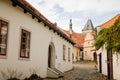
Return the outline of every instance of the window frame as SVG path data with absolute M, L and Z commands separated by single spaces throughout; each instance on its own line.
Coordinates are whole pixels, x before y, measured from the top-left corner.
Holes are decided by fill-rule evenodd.
M 68 48 L 68 62 L 70 62 L 71 61 L 70 56 L 70 50 L 72 49 Z
M 66 61 L 66 47 L 67 46 L 63 45 L 63 60 Z
M 21 29 L 21 35 L 20 48 L 20 52 L 19 57 L 22 58 L 29 59 L 30 57 L 30 51 L 31 39 L 31 32 L 27 30 L 23 29 Z M 23 41 L 22 43 L 23 35 L 22 36 L 23 32 L 27 33 L 29 36 L 29 43 L 28 45 L 28 41 L 25 45 L 25 47 L 27 45 L 28 46 L 29 45 L 29 53 L 27 57 L 26 55 L 25 57 L 26 53 L 24 53 L 24 57 L 21 52 L 22 52 L 22 45 Z M 26 49 L 27 47 L 24 48 Z
M 7 56 L 7 51 L 8 39 L 8 31 L 9 23 L 6 21 L 2 19 L 0 19 L 0 36 L 1 34 L 1 30 L 2 32 L 1 25 L 2 27 L 2 22 L 6 24 L 7 26 L 7 30 L 3 30 L 6 31 L 6 35 L 5 38 L 6 36 L 5 45 L 6 45 L 5 48 L 5 52 L 2 54 L 0 51 L 0 56 Z M 1 42 L 0 42 L 1 45 L 3 43 Z

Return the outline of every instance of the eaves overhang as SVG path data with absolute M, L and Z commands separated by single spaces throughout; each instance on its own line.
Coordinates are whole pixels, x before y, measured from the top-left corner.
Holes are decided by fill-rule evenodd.
M 24 11 L 24 13 L 28 13 L 27 12 L 32 15 L 32 19 L 36 18 L 40 24 L 40 22 L 43 22 L 45 27 L 48 26 L 49 30 L 53 30 L 54 33 L 57 32 L 57 36 L 58 35 L 73 45 L 75 44 L 75 42 L 65 34 L 58 28 L 57 27 L 56 25 L 51 22 L 46 18 L 37 10 L 33 7 L 27 2 L 24 0 L 11 0 L 12 2 L 12 4 L 15 8 L 17 6 L 21 7 Z

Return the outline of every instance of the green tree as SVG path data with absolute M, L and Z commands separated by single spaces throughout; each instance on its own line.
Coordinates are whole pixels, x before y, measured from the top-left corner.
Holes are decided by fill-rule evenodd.
M 120 50 L 120 17 L 119 17 L 112 26 L 111 28 L 110 26 L 111 34 L 112 39 L 111 37 L 111 42 L 112 46 L 111 44 L 112 51 L 117 53 L 118 54 Z
M 94 45 L 96 48 L 97 49 L 98 49 L 104 45 L 105 44 L 107 49 L 110 50 L 114 51 L 112 52 L 115 53 L 113 52 L 119 53 L 120 49 L 120 16 L 110 28 L 102 28 L 99 32 L 96 38 Z

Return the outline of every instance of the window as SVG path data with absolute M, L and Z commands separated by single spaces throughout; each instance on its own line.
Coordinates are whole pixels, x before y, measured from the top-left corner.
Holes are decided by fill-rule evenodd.
M 70 48 L 68 48 L 68 60 L 70 63 Z
M 85 51 L 85 56 L 87 56 L 87 51 Z
M 90 44 L 93 45 L 93 42 Z
M 63 45 L 63 58 L 64 62 L 66 59 L 65 59 L 66 47 L 67 46 Z
M 89 45 L 89 42 L 88 43 Z
M 0 20 L 0 55 L 5 56 L 6 56 L 7 45 L 7 41 L 8 29 L 8 23 L 2 20 Z
M 30 56 L 30 32 L 27 31 L 22 29 L 21 34 L 21 42 L 20 55 L 21 58 L 29 58 Z

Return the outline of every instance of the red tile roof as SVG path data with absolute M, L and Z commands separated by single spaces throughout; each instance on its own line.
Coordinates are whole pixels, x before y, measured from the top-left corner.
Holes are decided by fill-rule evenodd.
M 99 26 L 102 28 L 107 28 L 111 27 L 114 23 L 120 16 L 120 14 L 117 14 L 117 15 L 113 17 L 113 18 L 101 25 Z
M 73 32 L 72 35 L 72 39 L 75 43 L 75 45 L 76 47 L 81 48 L 83 47 L 83 43 L 84 41 L 83 36 L 79 33 Z M 64 30 L 64 32 L 68 34 L 68 35 L 70 38 L 70 34 L 68 30 Z

